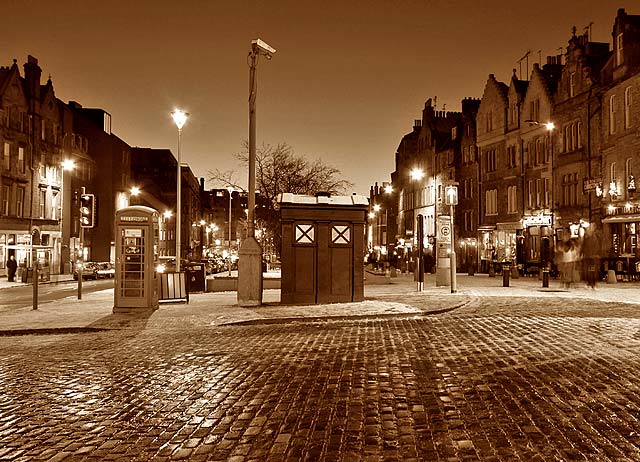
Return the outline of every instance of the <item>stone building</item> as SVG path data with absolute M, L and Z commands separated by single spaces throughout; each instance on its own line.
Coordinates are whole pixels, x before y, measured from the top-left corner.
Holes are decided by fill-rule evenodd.
M 602 122 L 601 126 L 602 146 L 602 171 L 603 185 L 602 206 L 605 215 L 603 219 L 604 243 L 604 256 L 608 265 L 625 278 L 640 274 L 640 254 L 637 237 L 640 232 L 640 206 L 635 177 L 640 170 L 640 15 L 628 15 L 624 9 L 619 9 L 612 29 L 613 50 L 602 72 L 603 93 L 602 98 Z
M 35 57 L 29 55 L 24 67 L 24 78 L 20 74 L 16 59 L 10 67 L 0 67 L 0 154 L 2 158 L 0 169 L 0 274 L 5 274 L 6 259 L 13 255 L 22 267 L 32 265 L 32 251 L 36 252 L 43 274 L 58 273 L 64 265 L 62 228 L 61 222 L 63 187 L 62 161 L 63 143 L 67 139 L 63 128 L 64 108 L 56 98 L 51 79 L 41 85 L 42 71 Z
M 553 171 L 555 220 L 554 225 L 557 243 L 581 236 L 586 228 L 601 229 L 601 213 L 600 200 L 595 190 L 602 192 L 601 151 L 602 97 L 601 72 L 610 54 L 609 44 L 589 41 L 588 33 L 577 37 L 575 33 L 569 40 L 565 55 L 565 61 L 554 97 L 554 102 L 551 119 L 555 126 L 553 134 Z

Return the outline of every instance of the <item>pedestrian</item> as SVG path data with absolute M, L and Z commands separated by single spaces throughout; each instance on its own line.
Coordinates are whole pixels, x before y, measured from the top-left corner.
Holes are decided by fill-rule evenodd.
M 582 253 L 584 261 L 584 270 L 587 284 L 591 289 L 595 289 L 597 280 L 599 279 L 601 246 L 602 237 L 600 232 L 592 226 L 585 231 L 584 242 L 582 248 Z
M 17 262 L 15 259 L 14 255 L 11 255 L 8 260 L 7 262 L 7 266 L 8 282 L 15 282 L 15 276 L 17 269 Z

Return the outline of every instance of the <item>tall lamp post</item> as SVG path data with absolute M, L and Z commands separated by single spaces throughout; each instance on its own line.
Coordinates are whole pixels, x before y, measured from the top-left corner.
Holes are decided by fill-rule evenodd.
M 229 186 L 227 188 L 229 195 L 229 202 L 228 225 L 228 230 L 229 234 L 228 245 L 228 276 L 231 277 L 231 269 L 232 265 L 231 254 L 231 247 L 232 225 L 232 194 L 234 191 L 233 187 Z
M 71 224 L 72 211 L 71 178 L 70 172 L 75 168 L 75 161 L 67 159 L 62 162 L 63 176 L 62 223 L 62 241 L 61 274 L 67 274 L 68 263 L 71 261 L 70 246 Z M 73 264 L 69 269 L 69 273 L 73 273 Z
M 416 265 L 417 276 L 416 280 L 417 284 L 417 291 L 423 291 L 424 285 L 424 265 L 423 252 L 424 234 L 423 215 L 418 213 L 416 222 L 417 228 L 417 267 Z M 410 172 L 410 176 L 413 181 L 419 181 L 424 177 L 425 173 L 421 168 L 413 168 Z
M 256 152 L 256 109 L 257 87 L 257 67 L 258 57 L 261 55 L 270 60 L 276 50 L 260 39 L 256 39 L 251 42 L 251 50 L 249 54 L 250 65 L 249 82 L 249 145 L 248 220 L 247 237 L 242 244 L 242 248 L 239 252 L 238 283 L 237 297 L 239 306 L 247 306 L 260 305 L 262 301 L 262 250 L 255 237 L 255 174 Z
M 177 160 L 177 175 L 176 220 L 176 272 L 180 272 L 181 250 L 181 134 L 182 128 L 186 122 L 189 114 L 176 108 L 171 115 L 178 129 Z

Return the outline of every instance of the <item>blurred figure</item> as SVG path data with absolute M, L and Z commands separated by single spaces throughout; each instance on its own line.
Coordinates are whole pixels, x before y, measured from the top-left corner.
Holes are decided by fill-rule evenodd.
M 599 277 L 600 269 L 600 264 L 601 246 L 602 238 L 600 230 L 596 229 L 592 226 L 586 229 L 584 238 L 584 242 L 582 247 L 583 265 L 587 285 L 593 289 L 595 289 L 596 283 Z
M 7 265 L 8 282 L 15 282 L 15 276 L 17 269 L 17 262 L 15 259 L 14 255 L 11 255 L 8 260 L 6 265 Z

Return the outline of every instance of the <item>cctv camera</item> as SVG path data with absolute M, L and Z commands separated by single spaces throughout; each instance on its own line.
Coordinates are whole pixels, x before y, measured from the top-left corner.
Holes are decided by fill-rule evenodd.
M 252 41 L 252 46 L 255 51 L 256 46 L 260 51 L 261 51 L 269 55 L 277 53 L 276 52 L 276 50 L 260 39 L 256 39 Z

